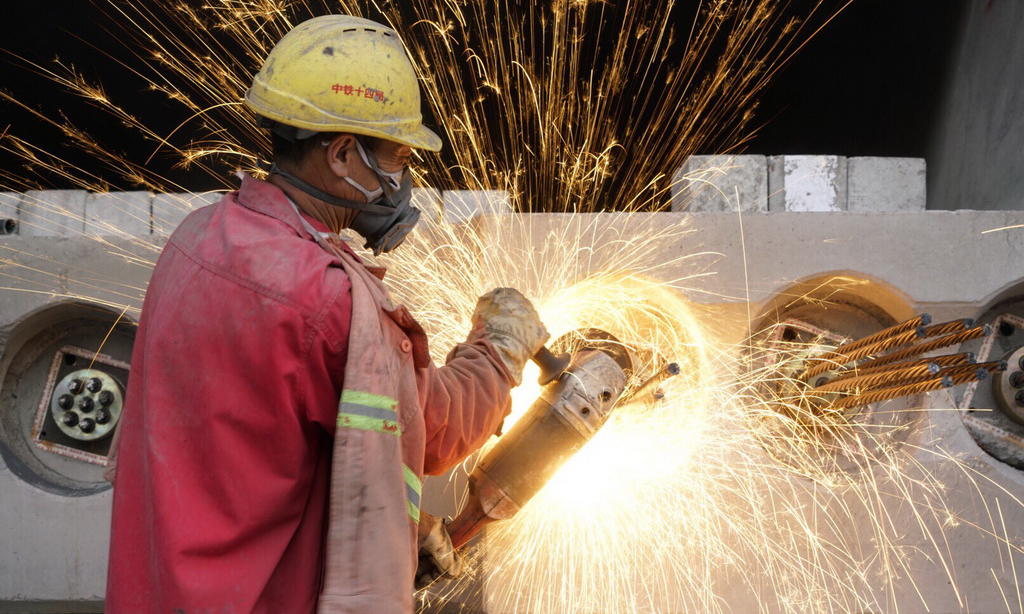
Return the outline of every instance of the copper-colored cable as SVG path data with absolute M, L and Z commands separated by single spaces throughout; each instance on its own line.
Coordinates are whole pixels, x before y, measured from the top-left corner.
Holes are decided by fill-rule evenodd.
M 919 338 L 922 327 L 907 331 L 887 337 L 868 345 L 863 346 L 846 353 L 833 352 L 829 354 L 834 357 L 828 361 L 814 360 L 815 365 L 805 369 L 798 379 L 805 381 L 821 373 L 835 368 L 839 365 L 855 361 L 870 355 L 880 353 L 910 343 Z
M 805 382 L 816 375 L 834 368 L 838 365 L 852 362 L 875 354 L 879 354 L 892 349 L 912 342 L 916 339 L 925 339 L 964 332 L 974 324 L 973 319 L 961 319 L 930 326 L 920 326 L 913 330 L 887 336 L 871 344 L 862 344 L 858 347 L 844 351 L 843 346 L 825 356 L 808 361 L 808 366 L 798 378 Z M 906 348 L 910 350 L 915 348 Z
M 929 379 L 935 377 L 941 369 L 940 365 L 933 362 L 903 367 L 898 366 L 883 370 L 878 370 L 874 373 L 840 378 L 825 383 L 812 389 L 808 394 L 858 389 L 862 390 L 875 389 L 900 385 L 921 379 Z
M 972 352 L 966 352 L 957 354 L 951 354 L 930 358 L 921 359 L 921 361 L 930 361 L 935 363 L 942 367 L 949 367 L 965 365 L 972 365 L 976 364 L 976 355 Z
M 1006 361 L 998 360 L 1000 361 L 992 361 L 981 363 L 974 365 L 965 365 L 948 367 L 941 370 L 941 375 L 948 375 L 957 380 L 961 374 L 966 373 L 973 374 L 980 369 L 988 373 L 994 373 L 1006 370 L 1007 366 Z
M 975 365 L 967 365 L 950 368 L 942 371 L 940 377 L 930 379 L 912 384 L 871 391 L 842 398 L 831 404 L 832 409 L 843 409 L 906 396 L 910 396 L 943 388 L 961 385 L 974 381 L 983 381 L 988 378 L 990 373 L 1005 370 L 1007 364 L 1003 361 L 992 361 Z
M 917 383 L 871 391 L 861 394 L 852 395 L 839 399 L 831 404 L 831 409 L 844 409 L 878 402 L 905 396 L 910 396 L 949 387 L 954 385 L 954 379 L 948 376 L 941 376 L 928 379 Z
M 841 345 L 837 348 L 819 357 L 810 359 L 805 367 L 805 373 L 812 371 L 807 377 L 811 377 L 834 366 L 842 360 L 843 363 L 847 362 L 846 357 L 849 353 L 868 345 L 871 345 L 894 336 L 903 334 L 916 329 L 931 322 L 931 316 L 927 314 L 922 314 L 911 319 L 882 330 L 862 338 Z
M 832 362 L 854 350 L 877 342 L 883 339 L 928 325 L 931 321 L 931 316 L 927 314 L 922 314 L 911 319 L 862 338 L 841 345 L 835 350 L 813 360 L 806 367 L 816 366 L 815 361 Z
M 973 353 L 965 352 L 965 353 L 945 355 L 932 358 L 924 358 L 895 365 L 891 364 L 876 365 L 874 361 L 863 363 L 840 370 L 838 376 L 827 383 L 833 383 L 842 379 L 870 375 L 895 368 L 901 368 L 925 365 L 933 362 L 941 367 L 955 366 L 976 363 L 976 358 Z
M 886 355 L 875 358 L 869 364 L 872 368 L 901 361 L 905 359 L 947 347 L 959 344 L 991 334 L 991 327 L 987 324 L 958 333 L 949 335 Z
M 919 328 L 920 336 L 923 340 L 944 335 L 962 332 L 971 328 L 974 326 L 974 320 L 967 317 L 967 319 L 956 320 L 940 324 Z

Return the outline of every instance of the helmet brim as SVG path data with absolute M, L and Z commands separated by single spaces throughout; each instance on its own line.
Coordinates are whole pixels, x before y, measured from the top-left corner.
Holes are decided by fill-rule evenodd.
M 421 149 L 434 152 L 439 152 L 442 148 L 442 140 L 437 134 L 425 126 L 421 125 L 418 130 L 415 131 L 406 138 L 403 143 L 417 149 Z M 393 139 L 395 137 L 385 137 Z

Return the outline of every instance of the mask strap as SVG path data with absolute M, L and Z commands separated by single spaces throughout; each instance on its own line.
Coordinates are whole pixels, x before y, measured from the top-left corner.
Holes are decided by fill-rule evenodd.
M 360 203 L 329 194 L 311 185 L 292 174 L 282 170 L 274 163 L 259 161 L 258 166 L 267 173 L 279 175 L 290 184 L 309 195 L 335 206 L 353 209 L 374 213 L 389 214 L 394 211 L 394 207 L 376 205 L 365 203 Z
M 363 194 L 368 204 L 383 194 L 383 188 L 379 188 L 375 190 L 369 190 L 350 176 L 342 178 L 349 184 Z

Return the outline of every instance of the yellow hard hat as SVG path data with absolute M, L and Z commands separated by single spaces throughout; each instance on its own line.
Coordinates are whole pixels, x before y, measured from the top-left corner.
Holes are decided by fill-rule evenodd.
M 273 121 L 302 130 L 317 132 L 346 132 L 376 137 L 431 151 L 440 151 L 442 142 L 439 136 L 422 124 L 420 92 L 414 68 L 397 33 L 392 29 L 367 19 L 344 15 L 326 15 L 303 22 L 284 36 L 271 51 L 245 96 L 245 104 L 256 113 Z

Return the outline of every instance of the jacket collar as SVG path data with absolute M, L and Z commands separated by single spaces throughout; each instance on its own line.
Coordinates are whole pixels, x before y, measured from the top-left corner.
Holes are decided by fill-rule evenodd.
M 240 173 L 242 182 L 237 198 L 238 203 L 247 208 L 275 219 L 284 223 L 294 230 L 298 235 L 311 240 L 316 240 L 306 229 L 295 210 L 282 190 L 276 186 L 268 182 L 256 179 L 247 174 Z M 326 230 L 322 224 L 315 220 L 309 219 L 314 228 L 321 227 Z
M 311 234 L 299 216 L 306 220 L 314 231 L 335 236 L 323 223 L 307 215 L 302 215 L 280 188 L 266 181 L 256 179 L 245 173 L 240 173 L 242 184 L 238 191 L 237 202 L 247 208 L 280 221 L 292 228 L 298 235 L 316 243 L 318 239 Z M 348 245 L 345 241 L 339 239 L 336 243 L 348 254 L 361 264 L 366 265 L 363 261 Z M 383 280 L 385 268 L 366 266 L 372 273 Z

